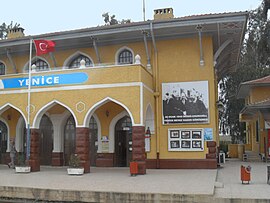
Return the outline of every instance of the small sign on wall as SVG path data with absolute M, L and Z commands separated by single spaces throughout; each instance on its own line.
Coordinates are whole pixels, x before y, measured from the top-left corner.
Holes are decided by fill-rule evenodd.
M 204 128 L 204 140 L 207 141 L 212 141 L 213 139 L 213 129 L 211 128 Z
M 265 129 L 270 129 L 270 121 L 265 121 Z
M 109 141 L 108 136 L 102 136 L 101 143 L 102 152 L 108 152 L 109 150 Z
M 150 152 L 150 137 L 145 137 L 145 150 L 146 152 Z

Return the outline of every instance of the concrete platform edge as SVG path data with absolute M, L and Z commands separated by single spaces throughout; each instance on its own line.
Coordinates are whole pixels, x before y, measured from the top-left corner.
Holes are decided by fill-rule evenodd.
M 189 194 L 191 195 L 183 194 L 168 194 L 136 193 L 128 193 L 110 192 L 88 191 L 78 191 L 62 190 L 42 189 L 36 188 L 16 187 L 12 187 L 0 186 L 0 202 L 5 200 L 11 202 L 14 200 L 14 202 L 20 202 L 20 200 L 26 200 L 29 202 L 33 201 L 34 202 L 86 202 L 151 202 L 170 202 L 203 203 L 215 202 L 222 203 L 259 203 L 270 203 L 270 199 L 249 199 L 227 198 L 216 198 L 211 195 L 197 195 Z

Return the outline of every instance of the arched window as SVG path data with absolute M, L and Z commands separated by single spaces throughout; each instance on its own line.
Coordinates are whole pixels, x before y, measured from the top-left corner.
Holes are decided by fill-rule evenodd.
M 132 64 L 133 62 L 133 55 L 131 51 L 127 49 L 125 49 L 121 51 L 118 56 L 118 63 L 121 64 Z
M 5 75 L 5 65 L 4 64 L 0 62 L 0 75 Z
M 36 69 L 37 73 L 39 71 L 45 71 L 49 70 L 49 65 L 43 60 L 39 59 L 36 61 L 31 63 L 36 65 Z
M 7 143 L 8 137 L 8 133 L 6 124 L 1 121 L 0 122 L 0 156 L 1 154 L 1 153 L 5 153 L 7 149 Z
M 73 59 L 70 64 L 69 67 L 70 68 L 79 68 L 80 66 L 80 61 L 83 60 L 85 61 L 85 66 L 88 67 L 92 66 L 92 61 L 88 57 L 81 54 L 80 55 Z
M 49 69 L 49 64 L 45 61 L 39 58 L 35 58 L 37 59 L 32 60 L 31 67 L 34 63 L 36 66 L 36 67 L 35 71 L 37 72 L 44 71 L 48 71 Z M 28 66 L 29 62 L 25 67 L 25 72 L 28 72 L 29 67 Z
M 93 130 L 93 131 L 97 131 L 98 130 L 97 123 L 94 117 L 92 116 L 89 123 L 89 127 L 90 131 Z
M 75 153 L 76 145 L 76 128 L 75 121 L 73 117 L 74 116 L 70 116 L 67 121 L 65 126 L 64 139 L 64 165 L 68 165 L 71 154 Z
M 130 117 L 126 116 L 125 117 L 120 120 L 119 120 L 117 124 L 119 129 L 126 129 L 124 128 L 131 130 L 132 126 L 132 123 Z
M 40 146 L 40 152 L 39 157 L 40 155 L 40 161 L 41 165 L 51 165 L 51 161 L 53 146 L 53 125 L 50 119 L 47 115 L 43 115 L 41 120 L 39 130 L 40 128 L 40 136 L 39 140 Z
M 96 121 L 94 117 L 92 116 L 89 123 L 89 133 L 90 149 L 89 153 L 90 155 L 90 165 L 92 166 L 96 166 L 97 153 L 98 147 L 97 143 L 98 141 L 98 126 Z

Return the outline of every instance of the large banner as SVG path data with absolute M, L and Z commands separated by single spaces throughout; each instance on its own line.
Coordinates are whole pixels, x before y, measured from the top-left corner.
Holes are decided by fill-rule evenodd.
M 198 123 L 209 123 L 209 104 L 208 85 L 208 81 L 196 81 L 192 82 L 165 83 L 162 84 L 162 89 L 163 111 L 163 124 L 172 124 L 191 123 L 189 124 Z

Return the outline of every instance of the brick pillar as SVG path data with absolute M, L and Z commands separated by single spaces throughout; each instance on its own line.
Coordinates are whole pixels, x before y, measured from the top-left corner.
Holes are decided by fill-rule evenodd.
M 216 142 L 214 141 L 207 141 L 208 154 L 206 154 L 206 159 L 215 159 L 217 158 L 216 153 L 217 155 L 216 150 Z
M 87 173 L 91 172 L 90 171 L 90 165 L 89 148 L 90 148 L 89 141 L 89 128 L 76 128 L 76 152 L 81 160 L 81 164 L 84 168 L 84 172 Z
M 53 152 L 52 155 L 52 166 L 63 166 L 64 161 L 63 160 L 63 152 Z
M 145 127 L 143 126 L 133 126 L 132 129 L 132 159 L 138 163 L 138 174 L 142 174 L 140 175 L 146 174 L 146 163 L 145 144 Z
M 29 164 L 31 167 L 31 172 L 41 171 L 40 170 L 40 143 L 39 138 L 40 140 L 39 130 L 37 129 L 31 129 L 31 134 L 30 149 L 30 153 Z

